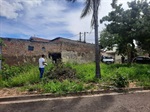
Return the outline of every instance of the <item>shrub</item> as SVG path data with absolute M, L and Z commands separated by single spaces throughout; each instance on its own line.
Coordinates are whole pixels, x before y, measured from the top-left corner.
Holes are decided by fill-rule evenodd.
M 24 73 L 24 72 L 19 74 L 15 76 L 10 79 L 9 78 L 9 82 L 10 86 L 14 87 L 15 86 L 23 86 L 29 84 L 33 84 L 39 81 L 39 77 L 37 73 L 39 73 L 36 71 L 38 71 L 37 67 L 33 67 L 33 68 Z
M 43 85 L 43 88 L 44 92 L 47 92 L 45 93 L 49 92 L 58 94 L 62 94 L 66 93 L 75 92 L 81 91 L 85 89 L 82 82 L 79 82 L 67 80 L 63 80 L 62 82 L 55 80 L 51 81 L 49 81 L 49 82 Z
M 115 87 L 122 88 L 127 87 L 129 84 L 128 78 L 118 73 L 117 73 L 113 79 L 113 84 Z
M 8 66 L 7 64 L 3 64 L 2 71 L 1 69 L 0 73 L 2 77 L 2 79 L 7 80 L 10 78 L 11 78 L 19 74 L 27 71 L 33 68 L 34 66 L 30 64 L 19 66 Z
M 66 66 L 62 63 L 58 63 L 56 64 L 51 68 L 49 70 L 45 75 L 46 80 L 53 79 L 58 79 L 60 81 L 67 79 L 76 79 L 76 73 L 75 69 L 70 68 L 72 67 Z
M 95 82 L 96 81 L 95 78 L 95 64 L 93 63 L 90 63 L 86 64 L 77 64 L 71 67 L 74 68 L 76 71 L 76 75 L 78 79 L 84 82 Z
M 61 88 L 60 90 L 61 84 L 59 81 L 51 81 L 47 82 L 46 85 L 45 83 L 43 87 L 44 91 L 44 92 L 49 93 L 47 92 L 56 93 L 62 93 Z

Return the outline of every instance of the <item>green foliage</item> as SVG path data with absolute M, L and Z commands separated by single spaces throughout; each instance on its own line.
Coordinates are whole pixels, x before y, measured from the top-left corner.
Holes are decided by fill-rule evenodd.
M 141 78 L 141 79 L 138 84 L 143 87 L 145 88 L 149 88 L 150 90 L 150 78 L 143 78 L 145 77 Z
M 13 76 L 14 77 L 9 78 L 8 81 L 9 82 L 8 85 L 9 87 L 13 87 L 24 86 L 33 84 L 38 83 L 40 82 L 39 73 L 39 71 L 38 66 L 36 66 L 28 64 L 28 65 L 21 66 L 21 68 L 19 68 L 23 71 L 22 72 L 18 72 L 18 74 Z M 46 68 L 45 67 L 45 72 L 47 72 L 49 68 L 53 67 L 52 66 L 52 65 L 50 62 Z
M 109 33 L 105 28 L 102 32 L 101 30 L 100 39 L 100 44 L 102 47 L 103 48 L 107 48 L 108 50 L 112 50 L 112 49 L 114 45 L 115 44 L 116 44 L 117 35 Z
M 62 92 L 60 88 L 61 87 L 61 83 L 58 81 L 49 81 L 48 83 L 44 84 L 43 88 L 44 90 L 44 92 L 48 93 L 46 92 L 54 93 L 58 93 L 56 92 L 61 93 Z
M 68 92 L 75 92 L 82 91 L 84 89 L 83 84 L 82 82 L 78 82 L 66 80 L 64 80 L 61 86 L 62 91 L 66 92 L 70 91 Z
M 19 66 L 13 66 L 9 67 L 8 65 L 3 66 L 3 70 L 1 72 L 2 74 L 0 75 L 1 79 L 0 81 L 1 85 L 1 86 L 10 87 L 14 87 L 23 86 L 28 84 L 32 84 L 38 82 L 39 80 L 38 72 L 39 74 L 39 72 L 37 68 L 39 67 L 33 65 L 27 64 L 29 65 Z
M 94 63 L 89 63 L 91 64 L 82 64 L 74 65 L 73 67 L 76 71 L 77 78 L 85 82 L 92 82 L 90 81 L 95 82 L 96 81 L 95 78 L 95 67 Z
M 39 75 L 39 73 L 38 66 L 28 65 L 28 67 L 24 66 L 26 67 L 21 66 L 24 68 L 23 72 L 13 75 L 11 78 L 5 79 L 2 78 L 2 75 L 0 75 L 0 86 L 1 88 L 6 87 L 22 87 L 25 89 L 23 90 L 28 90 L 29 92 L 36 91 L 44 93 L 49 93 L 47 92 L 58 94 L 64 94 L 70 92 L 75 92 L 87 90 L 93 90 L 103 88 L 103 85 L 107 85 L 107 87 L 108 87 L 113 84 L 115 86 L 120 88 L 121 87 L 127 87 L 130 80 L 131 81 L 136 82 L 140 86 L 146 87 L 150 87 L 150 65 L 143 64 L 134 64 L 130 65 L 126 64 L 111 64 L 109 65 L 105 64 L 101 64 L 102 79 L 99 79 L 95 78 L 95 65 L 94 63 L 82 64 L 72 64 L 69 63 L 61 65 L 56 65 L 48 64 L 48 66 L 46 66 L 45 71 L 44 78 L 40 80 Z M 75 71 L 75 77 L 77 78 L 70 79 L 70 77 L 61 78 L 61 81 L 59 78 L 64 75 L 62 75 L 64 72 L 61 71 L 65 70 L 65 74 L 66 74 L 69 69 Z M 56 77 L 52 79 L 48 79 L 49 76 L 45 75 L 50 71 L 54 71 L 51 73 L 55 73 L 53 72 L 58 70 L 55 69 L 58 69 L 62 72 L 58 71 L 59 75 L 55 74 L 57 76 Z M 45 78 L 48 78 L 47 81 Z M 60 66 L 59 67 L 59 68 L 56 67 Z
M 117 74 L 113 77 L 112 81 L 113 79 L 113 84 L 115 87 L 122 88 L 127 87 L 129 85 L 129 81 L 127 77 L 118 73 L 115 73 Z
M 47 80 L 52 79 L 56 79 L 60 81 L 67 79 L 76 79 L 76 71 L 70 67 L 68 66 L 64 66 L 66 65 L 62 63 L 58 63 L 54 65 L 53 64 L 52 69 L 51 67 L 45 75 L 45 79 Z
M 36 83 L 38 84 L 28 85 L 27 85 L 21 88 L 22 91 L 26 91 L 26 90 L 30 92 L 36 91 L 41 92 L 43 92 L 43 88 L 44 90 L 43 85 L 42 83 Z
M 150 26 L 150 4 L 149 2 L 145 0 L 139 1 L 133 0 L 135 1 L 128 2 L 128 7 L 130 7 L 126 10 L 123 9 L 121 4 L 117 5 L 114 1 L 113 8 L 114 10 L 109 13 L 108 16 L 103 17 L 100 21 L 103 22 L 105 21 L 110 22 L 105 26 L 107 26 L 107 30 L 110 34 L 114 35 L 114 34 L 118 35 L 117 37 L 115 36 L 115 41 L 109 42 L 112 38 L 111 36 L 107 36 L 106 38 L 110 38 L 106 41 L 110 44 L 114 44 L 113 42 L 118 45 L 118 48 L 119 54 L 128 54 L 128 46 L 126 45 L 131 44 L 132 46 L 132 52 L 136 52 L 134 50 L 135 46 L 134 45 L 133 40 L 136 40 L 139 47 L 141 47 L 141 48 L 149 53 L 150 53 L 150 38 L 150 30 L 149 32 Z
M 125 64 L 112 64 L 108 65 L 102 64 L 101 68 L 102 70 L 102 78 L 101 80 L 105 83 L 109 84 L 109 86 L 112 82 L 112 81 L 114 82 L 114 80 L 111 79 L 113 78 L 116 78 L 118 73 L 120 75 L 122 75 L 119 77 L 123 76 L 128 81 L 138 82 L 138 85 L 142 86 L 141 85 L 144 87 L 150 85 L 150 65 L 142 64 L 131 64 L 133 65 Z M 120 80 L 124 80 L 122 79 L 120 77 Z M 115 79 L 116 81 L 118 80 L 116 79 Z
M 85 88 L 83 88 L 83 84 L 81 83 L 77 83 L 73 81 L 65 80 L 61 83 L 57 81 L 53 82 L 55 81 L 51 81 L 44 86 L 44 92 L 60 93 L 62 94 L 63 93 L 72 92 L 76 92 L 81 91 Z
M 3 81 L 1 75 L 0 76 L 0 87 L 3 87 L 4 86 Z
M 0 73 L 2 77 L 2 79 L 7 80 L 10 78 L 11 78 L 21 73 L 26 72 L 27 69 L 30 69 L 28 70 L 32 69 L 33 65 L 29 65 L 19 66 L 9 66 L 6 64 L 1 65 L 3 66 L 1 71 L 0 72 Z
M 37 68 L 33 67 L 35 68 L 33 68 L 27 72 L 25 73 L 20 73 L 20 74 L 15 76 L 10 79 L 9 80 L 10 84 L 9 82 L 10 86 L 14 87 L 18 86 L 16 87 L 21 86 L 22 86 L 30 84 L 33 84 L 39 82 L 39 76 L 38 72 L 39 72 Z

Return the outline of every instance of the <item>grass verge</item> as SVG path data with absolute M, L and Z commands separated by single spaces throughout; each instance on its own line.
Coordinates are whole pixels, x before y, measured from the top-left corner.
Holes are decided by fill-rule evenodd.
M 0 86 L 1 88 L 10 87 L 8 88 L 15 87 L 19 87 L 24 91 L 33 92 L 31 91 L 36 91 L 39 93 L 47 93 L 64 94 L 70 92 L 75 92 L 93 90 L 105 89 L 109 89 L 111 87 L 116 87 L 120 88 L 124 87 L 128 87 L 130 82 L 136 82 L 136 86 L 147 87 L 145 88 L 150 88 L 150 65 L 143 64 L 134 64 L 130 65 L 124 64 L 111 64 L 109 65 L 101 63 L 101 70 L 102 78 L 100 79 L 95 78 L 95 65 L 94 63 L 84 64 L 72 64 L 68 63 L 60 65 L 59 67 L 50 63 L 46 66 L 45 71 L 45 75 L 43 79 L 39 79 L 39 71 L 37 66 L 29 65 L 25 65 L 25 67 L 16 67 L 16 66 L 12 68 L 11 67 L 7 67 L 4 69 L 8 71 L 7 72 L 3 70 L 4 72 L 0 71 Z M 55 76 L 56 74 L 59 76 L 51 78 L 51 77 L 46 75 L 47 73 L 51 74 L 52 72 Z M 66 73 L 69 74 L 68 76 L 72 78 L 68 78 L 63 79 Z M 72 77 L 70 75 L 72 74 L 67 73 L 67 70 L 71 73 L 74 73 L 75 76 Z M 72 69 L 76 72 L 72 72 L 70 69 Z M 59 79 L 60 75 L 62 77 L 61 80 Z M 69 71 L 68 69 L 65 68 L 69 68 Z

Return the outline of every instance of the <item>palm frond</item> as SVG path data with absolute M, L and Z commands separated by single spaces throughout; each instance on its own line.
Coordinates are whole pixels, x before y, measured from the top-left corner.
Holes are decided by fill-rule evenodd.
M 83 9 L 80 17 L 83 18 L 84 17 L 91 12 L 93 3 L 92 4 L 92 0 L 86 0 L 84 9 Z
M 96 8 L 97 12 L 100 5 L 101 1 L 101 0 L 85 0 L 85 5 L 84 9 L 83 9 L 80 17 L 82 18 L 86 16 L 92 12 L 90 11 L 93 11 L 93 15 L 91 21 L 91 28 L 94 24 L 94 14 L 95 14 L 93 9 L 93 5 L 95 1 L 96 3 Z M 69 2 L 74 2 L 78 0 L 65 0 Z M 116 0 L 112 0 L 114 1 Z
M 91 27 L 93 27 L 95 22 L 94 19 L 95 21 L 94 17 L 95 17 L 94 13 L 95 14 L 93 9 L 93 13 L 91 21 Z M 102 0 L 96 0 L 97 5 L 96 8 L 98 14 L 98 9 L 100 5 L 101 1 Z M 94 3 L 94 2 L 93 1 L 93 3 Z

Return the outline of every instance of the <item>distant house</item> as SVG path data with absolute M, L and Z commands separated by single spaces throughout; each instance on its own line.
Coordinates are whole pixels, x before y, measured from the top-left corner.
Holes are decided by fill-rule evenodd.
M 111 50 L 102 51 L 101 54 L 101 55 L 106 56 L 112 57 L 115 61 L 115 63 L 121 63 L 121 55 L 118 55 L 117 53 L 117 49 L 116 51 L 117 47 L 113 47 L 113 49 Z
M 14 65 L 26 63 L 36 63 L 38 62 L 38 58 L 42 55 L 40 54 L 45 54 L 49 60 L 56 61 L 57 59 L 61 59 L 62 62 L 71 62 L 82 63 L 93 62 L 95 59 L 95 53 L 94 44 L 86 43 L 81 42 L 63 38 L 61 37 L 56 38 L 52 40 L 49 40 L 36 37 L 32 37 L 29 39 L 25 39 L 7 38 L 1 38 L 6 46 L 1 46 L 1 52 L 6 64 L 13 65 Z

